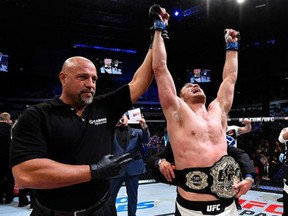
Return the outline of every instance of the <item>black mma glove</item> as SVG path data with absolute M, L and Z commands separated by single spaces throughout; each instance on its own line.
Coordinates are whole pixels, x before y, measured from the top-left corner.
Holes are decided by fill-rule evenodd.
M 96 164 L 91 164 L 90 167 L 92 179 L 103 179 L 111 177 L 118 175 L 122 167 L 122 165 L 132 160 L 131 156 L 130 158 L 130 153 L 126 153 L 116 158 L 113 158 L 113 155 L 106 155 Z
M 153 25 L 150 29 L 151 34 L 150 47 L 149 46 L 150 50 L 152 47 L 154 36 L 154 32 L 157 30 L 162 32 L 161 34 L 164 39 L 164 40 L 168 40 L 169 38 L 166 24 L 162 21 L 160 17 L 161 11 L 161 6 L 157 4 L 155 4 L 151 6 L 149 10 L 149 18 L 153 21 Z
M 160 16 L 161 12 L 161 6 L 157 4 L 152 5 L 149 9 L 149 18 L 154 22 L 156 20 L 161 20 Z

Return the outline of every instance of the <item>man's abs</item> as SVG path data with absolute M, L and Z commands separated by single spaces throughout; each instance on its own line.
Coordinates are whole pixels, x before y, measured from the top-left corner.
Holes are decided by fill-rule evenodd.
M 178 186 L 177 189 L 178 193 L 184 198 L 190 201 L 210 201 L 219 200 L 218 198 L 211 194 L 202 194 L 190 192 L 185 191 L 185 190 Z

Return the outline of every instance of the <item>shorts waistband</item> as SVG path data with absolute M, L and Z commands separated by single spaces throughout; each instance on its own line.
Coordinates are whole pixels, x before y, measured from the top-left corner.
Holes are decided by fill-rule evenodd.
M 229 199 L 225 199 L 212 201 L 191 201 L 184 199 L 178 192 L 176 200 L 178 204 L 185 208 L 196 211 L 205 211 L 210 208 L 214 208 L 212 207 L 214 206 L 218 208 L 225 208 L 231 205 L 232 204 L 234 199 L 233 198 Z

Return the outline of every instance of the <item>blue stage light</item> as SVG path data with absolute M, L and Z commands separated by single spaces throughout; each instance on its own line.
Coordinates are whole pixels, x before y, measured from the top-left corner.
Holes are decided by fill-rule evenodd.
M 176 10 L 175 12 L 174 10 L 174 16 L 176 16 L 176 17 L 180 15 L 180 12 Z
M 266 42 L 269 44 L 274 45 L 276 43 L 276 39 L 271 39 Z
M 80 44 L 76 44 L 75 43 L 74 48 L 83 48 L 90 49 L 105 50 L 109 51 L 118 52 L 129 54 L 137 54 L 137 50 L 127 49 L 118 48 L 106 47 L 94 45 Z

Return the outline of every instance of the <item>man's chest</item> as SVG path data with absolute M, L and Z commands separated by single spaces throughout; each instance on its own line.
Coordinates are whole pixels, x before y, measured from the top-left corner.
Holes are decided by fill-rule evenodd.
M 44 126 L 44 136 L 46 136 L 47 144 L 47 151 L 54 155 L 58 155 L 62 152 L 69 152 L 70 155 L 80 155 L 83 153 L 91 152 L 92 155 L 96 155 L 102 148 L 104 152 L 109 152 L 112 147 L 113 133 L 114 129 L 109 122 L 108 117 L 104 114 L 88 115 L 81 117 L 73 114 L 65 117 L 58 118 L 52 115 L 49 119 Z

